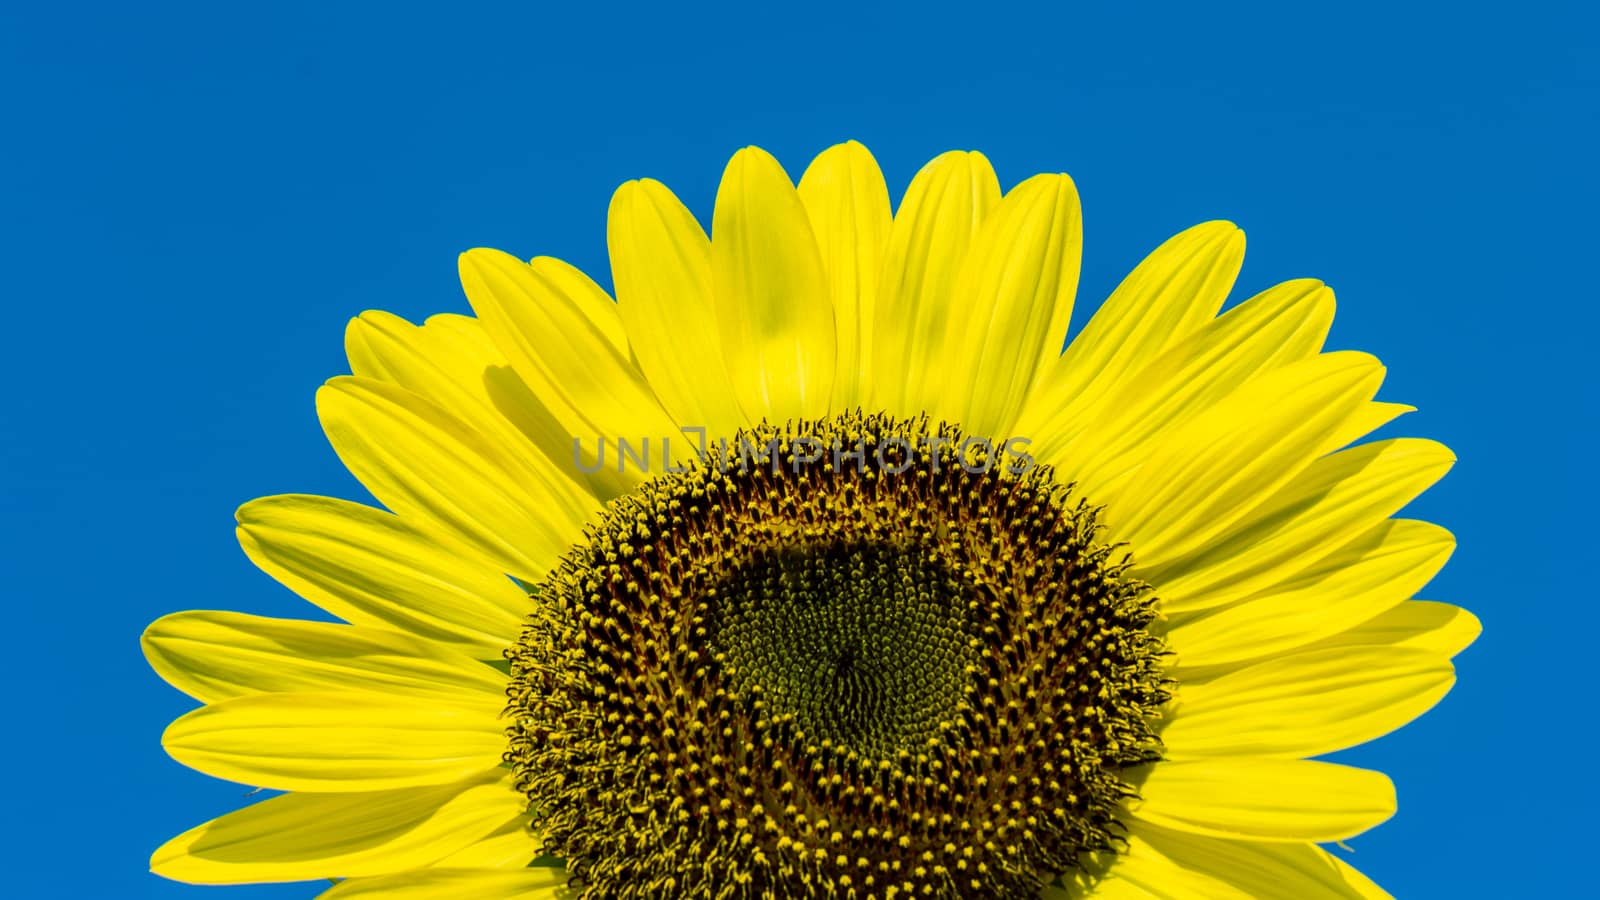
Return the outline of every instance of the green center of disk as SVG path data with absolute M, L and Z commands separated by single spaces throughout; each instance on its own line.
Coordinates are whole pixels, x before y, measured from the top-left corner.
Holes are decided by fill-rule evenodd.
M 763 549 L 732 570 L 713 595 L 709 646 L 724 658 L 727 678 L 737 691 L 763 693 L 775 718 L 790 721 L 800 737 L 882 759 L 893 759 L 899 751 L 919 752 L 962 708 L 969 669 L 980 659 L 982 644 L 973 625 L 979 592 L 940 562 L 935 550 L 920 544 L 884 545 L 855 541 Z

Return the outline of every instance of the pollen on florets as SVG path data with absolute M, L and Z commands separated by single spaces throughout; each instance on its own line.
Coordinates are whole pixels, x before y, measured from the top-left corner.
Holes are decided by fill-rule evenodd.
M 1153 718 L 1165 698 L 1151 592 L 1127 574 L 1127 557 L 1099 539 L 1095 510 L 1046 469 L 966 465 L 960 432 L 950 425 L 850 414 L 751 430 L 752 443 L 777 448 L 771 465 L 703 465 L 652 479 L 612 506 L 536 592 L 535 612 L 512 650 L 507 761 L 533 808 L 546 851 L 566 859 L 576 896 L 587 898 L 1027 898 L 1090 852 L 1116 850 L 1119 804 L 1133 793 L 1122 771 L 1161 756 Z M 811 450 L 817 444 L 858 449 L 847 461 Z

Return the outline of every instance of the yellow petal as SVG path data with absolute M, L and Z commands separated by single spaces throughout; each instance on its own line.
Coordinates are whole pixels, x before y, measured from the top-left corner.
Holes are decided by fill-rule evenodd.
M 1200 868 L 1182 865 L 1164 855 L 1136 833 L 1143 823 L 1134 823 L 1134 829 L 1118 847 L 1116 854 L 1104 854 L 1109 864 L 1104 871 L 1069 871 L 1061 877 L 1069 884 L 1065 890 L 1047 889 L 1042 895 L 1047 900 L 1065 900 L 1083 898 L 1098 900 L 1250 900 L 1249 896 L 1230 887 Z
M 1208 414 L 1213 407 L 1258 374 L 1318 353 L 1333 318 L 1333 294 L 1314 280 L 1281 284 L 1248 300 L 1168 347 L 1118 386 L 1104 392 L 1105 401 L 1093 410 L 1072 402 L 1042 427 L 1036 452 L 1078 480 L 1089 496 L 1147 458 L 1173 428 Z
M 1078 194 L 1069 176 L 1040 174 L 1018 185 L 984 218 L 960 270 L 949 314 L 951 321 L 947 348 L 940 358 L 946 384 L 935 410 L 960 423 L 972 434 L 1005 438 L 1045 363 L 1056 358 L 1065 339 L 1077 285 L 1082 245 L 1082 225 Z
M 387 381 L 426 398 L 453 413 L 478 432 L 526 452 L 537 452 L 521 430 L 497 409 L 487 383 L 490 370 L 496 366 L 509 367 L 509 363 L 474 320 L 456 316 L 479 328 L 482 343 L 474 347 L 449 338 L 462 332 L 439 327 L 419 327 L 385 311 L 369 311 L 350 321 L 345 332 L 346 353 L 354 375 Z
M 1412 596 L 1439 571 L 1456 544 L 1450 532 L 1429 523 L 1410 520 L 1392 520 L 1381 523 L 1366 534 L 1281 583 L 1267 587 L 1250 598 L 1206 616 L 1174 627 L 1167 637 L 1181 667 L 1208 666 L 1261 657 L 1306 645 L 1353 627 Z
M 1430 601 L 1419 600 L 1403 603 L 1351 629 L 1312 645 L 1317 648 L 1380 646 L 1425 651 L 1444 658 L 1452 658 L 1471 644 L 1481 634 L 1481 623 L 1471 612 L 1453 605 Z
M 1125 379 L 1155 359 L 1163 350 L 1212 319 L 1223 303 L 1243 262 L 1244 234 L 1230 222 L 1207 222 L 1183 231 L 1158 247 L 1126 278 L 1096 312 L 1073 342 L 1046 368 L 1018 424 L 1018 433 L 1041 439 L 1047 432 L 1046 423 L 1069 405 L 1088 410 Z
M 1129 840 L 1152 850 L 1181 871 L 1203 873 L 1210 883 L 1204 891 L 1177 895 L 1181 897 L 1236 897 L 1257 900 L 1367 900 L 1388 895 L 1372 893 L 1372 883 L 1313 844 L 1220 840 L 1137 823 Z
M 357 690 L 439 699 L 504 696 L 506 678 L 491 667 L 451 648 L 394 631 L 330 623 L 278 619 L 230 612 L 192 611 L 172 614 L 157 620 L 145 631 L 141 643 L 150 666 L 170 684 L 205 703 L 258 693 L 296 691 Z
M 949 357 L 946 353 L 957 274 L 983 218 L 1000 199 L 999 185 L 989 161 L 981 153 L 952 151 L 934 158 L 914 177 L 892 223 L 879 292 L 867 388 L 871 407 L 905 417 L 933 407 L 944 388 L 942 373 Z
M 391 382 L 452 412 L 474 430 L 522 456 L 536 457 L 593 493 L 608 499 L 633 488 L 643 476 L 639 472 L 615 473 L 613 467 L 597 468 L 591 448 L 600 430 L 614 427 L 598 404 L 581 412 L 572 407 L 565 389 L 519 372 L 477 319 L 458 315 L 435 315 L 420 327 L 387 313 L 367 312 L 351 322 L 346 331 L 346 350 L 354 375 Z M 656 403 L 631 363 L 626 373 L 605 378 L 598 356 L 595 369 L 582 374 L 585 381 L 600 379 L 615 384 L 633 379 L 641 401 L 654 408 Z M 615 321 L 614 304 L 602 293 L 584 306 L 605 305 Z M 548 262 L 552 281 L 566 264 L 553 260 L 535 260 L 536 264 Z M 534 300 L 509 294 L 504 300 L 515 309 Z M 574 460 L 574 436 L 585 438 L 579 445 L 588 452 Z M 507 257 L 508 263 L 531 271 L 530 267 Z M 659 408 L 654 415 L 666 422 Z
M 1456 459 L 1448 449 L 1435 442 L 1417 439 L 1398 439 L 1361 445 L 1320 458 L 1281 490 L 1254 509 L 1223 538 L 1164 564 L 1145 565 L 1141 575 L 1157 586 L 1168 613 L 1210 608 L 1240 600 L 1294 575 L 1328 553 L 1329 548 L 1347 544 L 1386 519 L 1444 475 Z
M 429 864 L 478 840 L 515 813 L 526 801 L 510 787 L 509 777 L 498 771 L 448 785 L 357 793 L 293 793 L 269 799 L 229 814 L 174 837 L 152 855 L 151 870 L 160 876 L 192 884 L 238 884 L 376 875 Z
M 495 657 L 520 633 L 522 617 L 532 609 L 527 595 L 487 561 L 447 550 L 389 513 L 338 499 L 304 495 L 283 495 L 254 500 L 237 510 L 237 537 L 246 554 L 261 569 L 309 601 L 352 624 L 396 629 L 433 641 L 454 644 Z
M 437 868 L 347 881 L 319 895 L 319 900 L 349 900 L 353 898 L 380 898 L 390 900 L 548 900 L 559 897 L 569 877 L 564 869 L 532 868 L 493 870 L 464 868 L 452 869 Z
M 618 436 L 671 436 L 678 432 L 629 355 L 618 307 L 603 290 L 579 270 L 559 260 L 542 256 L 527 263 L 496 250 L 476 249 L 460 255 L 459 266 L 462 286 L 488 333 L 533 394 L 565 426 L 570 436 L 558 460 L 569 459 L 571 438 L 614 440 Z
M 819 249 L 834 312 L 837 353 L 831 409 L 855 408 L 862 400 L 862 378 L 869 369 L 865 357 L 870 352 L 877 305 L 876 299 L 892 217 L 886 183 L 873 157 L 863 145 L 853 141 L 832 146 L 815 158 L 799 181 L 798 194 L 805 207 Z
M 530 820 L 528 814 L 520 814 L 502 825 L 493 832 L 478 841 L 432 863 L 435 867 L 472 869 L 491 868 L 496 869 L 521 868 L 540 856 L 540 838 L 530 827 Z
M 1368 878 L 1361 872 L 1337 857 L 1325 851 L 1321 851 L 1331 864 L 1338 869 L 1356 896 L 1365 900 L 1395 900 L 1390 894 Z
M 759 148 L 747 147 L 731 157 L 720 183 L 714 211 L 711 256 L 715 311 L 729 378 L 744 411 L 780 421 L 795 417 L 819 417 L 828 411 L 836 360 L 835 325 L 828 282 L 805 207 L 789 178 L 775 158 Z
M 621 471 L 614 465 L 601 465 L 590 446 L 598 446 L 598 437 L 617 425 L 605 415 L 629 422 L 640 436 L 654 428 L 665 428 L 671 423 L 642 380 L 632 382 L 645 397 L 630 401 L 633 412 L 604 413 L 603 409 L 575 410 L 568 399 L 542 387 L 536 392 L 511 364 L 497 362 L 481 374 L 482 385 L 497 412 L 503 416 L 565 474 L 603 501 L 631 492 L 648 474 L 632 467 Z M 428 318 L 423 330 L 440 332 L 442 337 L 457 346 L 469 342 L 476 348 L 488 343 L 499 357 L 505 357 L 477 319 L 465 316 L 437 315 Z M 597 301 L 608 304 L 615 319 L 615 305 L 603 291 Z M 642 379 L 635 365 L 626 375 L 609 377 Z M 548 261 L 541 257 L 532 261 L 535 266 Z M 655 426 L 638 424 L 654 420 Z M 591 377 L 607 377 L 595 372 Z
M 670 190 L 657 181 L 646 179 L 623 184 L 613 195 L 608 216 L 607 237 L 620 314 L 640 366 L 661 403 L 677 423 L 687 427 L 706 427 L 713 436 L 730 433 L 747 422 L 728 379 L 712 294 L 711 245 L 695 218 Z
M 582 526 L 600 506 L 595 498 L 549 468 L 513 456 L 435 404 L 388 383 L 353 377 L 332 378 L 317 394 L 317 410 L 329 440 L 345 465 L 378 499 L 420 530 L 477 552 L 524 581 L 536 581 L 581 534 Z
M 604 371 L 628 374 L 627 381 L 638 380 L 629 358 L 630 348 L 618 308 L 610 296 L 583 271 L 562 260 L 551 257 L 536 257 L 527 262 L 498 250 L 477 247 L 458 256 L 458 269 L 466 296 L 492 340 L 519 370 L 527 370 L 533 384 L 554 384 L 566 390 L 576 406 L 585 407 L 611 399 L 626 406 L 639 399 L 624 392 L 619 384 L 571 384 L 572 377 L 581 373 L 592 376 L 600 365 Z
M 1321 762 L 1267 758 L 1234 757 L 1154 764 L 1139 790 L 1144 802 L 1133 805 L 1136 818 L 1158 826 L 1217 837 L 1267 841 L 1326 842 L 1346 839 L 1376 826 L 1394 814 L 1395 798 L 1392 783 L 1382 773 Z
M 1170 759 L 1231 755 L 1309 757 L 1348 748 L 1396 730 L 1434 706 L 1454 685 L 1454 668 L 1443 657 L 1421 651 L 1355 647 L 1317 650 L 1273 658 L 1200 684 L 1180 684 L 1171 720 L 1161 734 Z
M 353 693 L 299 692 L 243 696 L 204 707 L 176 719 L 163 734 L 162 745 L 178 762 L 215 777 L 278 790 L 318 792 L 374 790 L 448 783 L 497 767 L 505 748 L 504 724 L 498 720 L 505 698 L 488 697 L 473 702 Z
M 1413 412 L 1417 409 L 1411 405 L 1374 401 L 1364 405 L 1357 410 L 1326 443 L 1324 450 L 1330 452 L 1344 447 L 1364 437 L 1403 414 Z
M 1360 404 L 1369 401 L 1382 381 L 1383 369 L 1374 358 L 1362 353 L 1343 352 L 1326 354 L 1269 371 L 1235 391 L 1203 416 L 1173 431 L 1140 469 L 1116 502 L 1107 501 L 1106 521 L 1116 539 L 1129 541 L 1139 566 L 1152 566 L 1208 545 L 1313 462 L 1318 449 Z

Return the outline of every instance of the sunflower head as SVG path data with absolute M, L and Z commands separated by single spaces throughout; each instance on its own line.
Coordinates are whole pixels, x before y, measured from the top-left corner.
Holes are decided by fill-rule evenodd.
M 318 391 L 318 414 L 338 455 L 386 509 L 298 494 L 260 499 L 239 510 L 239 539 L 254 563 L 348 625 L 193 611 L 151 625 L 144 650 L 157 671 L 205 705 L 174 722 L 162 739 L 172 756 L 202 772 L 286 792 L 181 834 L 155 853 L 155 872 L 201 883 L 336 879 L 325 900 L 397 896 L 486 900 L 1078 900 L 1149 895 L 1372 900 L 1386 895 L 1319 845 L 1351 839 L 1394 813 L 1394 788 L 1383 774 L 1313 759 L 1392 732 L 1439 700 L 1454 682 L 1450 658 L 1478 633 L 1470 613 L 1412 598 L 1454 548 L 1448 531 L 1394 515 L 1454 462 L 1442 445 L 1409 438 L 1355 443 L 1410 407 L 1375 400 L 1384 367 L 1362 352 L 1324 352 L 1334 298 L 1320 281 L 1287 281 L 1221 311 L 1243 257 L 1243 234 L 1228 222 L 1205 222 L 1167 240 L 1133 271 L 1068 342 L 1082 239 L 1077 194 L 1066 175 L 1035 175 L 1005 191 L 981 153 L 946 152 L 918 172 L 897 207 L 866 148 L 846 142 L 819 154 L 796 184 L 768 153 L 746 147 L 726 166 L 708 233 L 668 188 L 644 178 L 615 193 L 605 229 L 617 297 L 568 263 L 474 249 L 459 261 L 472 316 L 442 315 L 417 326 L 385 313 L 363 313 L 345 335 L 352 372 Z M 698 459 L 669 461 L 686 432 L 702 437 Z

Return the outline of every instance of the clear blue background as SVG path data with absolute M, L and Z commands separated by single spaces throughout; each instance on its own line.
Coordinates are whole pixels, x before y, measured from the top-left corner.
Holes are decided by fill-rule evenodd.
M 1591 715 L 1593 361 L 1597 22 L 1577 5 L 1331 4 L 1310 10 L 1207 4 L 1196 10 L 873 10 L 861 0 L 839 6 L 538 10 L 532 5 L 430 14 L 387 7 L 7 4 L 0 16 L 0 253 L 3 257 L 3 569 L 5 676 L 1 895 L 34 897 L 309 898 L 313 885 L 206 890 L 168 883 L 146 873 L 148 853 L 169 835 L 244 803 L 245 789 L 182 770 L 157 745 L 163 725 L 191 705 L 144 668 L 136 638 L 149 619 L 180 608 L 229 608 L 293 617 L 310 610 L 248 564 L 233 542 L 231 511 L 243 500 L 289 490 L 363 496 L 322 440 L 312 409 L 313 388 L 342 369 L 341 332 L 348 317 L 373 306 L 412 317 L 466 309 L 455 280 L 454 254 L 475 244 L 567 258 L 608 281 L 602 224 L 613 186 L 645 174 L 669 182 L 705 218 L 726 156 L 748 142 L 768 147 L 797 175 L 816 150 L 855 137 L 875 151 L 896 197 L 924 159 L 953 146 L 986 151 L 1007 186 L 1038 170 L 1070 171 L 1085 205 L 1084 310 L 1164 236 L 1204 218 L 1231 217 L 1251 234 L 1240 295 L 1292 276 L 1323 277 L 1342 301 L 1332 344 L 1375 351 L 1391 368 L 1383 396 L 1422 408 L 1390 430 L 1445 439 L 1462 462 L 1411 511 L 1455 530 L 1461 550 L 1425 595 L 1475 609 L 1487 631 L 1461 659 L 1457 690 L 1426 719 L 1347 758 L 1392 772 L 1401 792 L 1398 817 L 1355 842 L 1354 861 L 1402 897 L 1569 896 L 1592 847 Z

